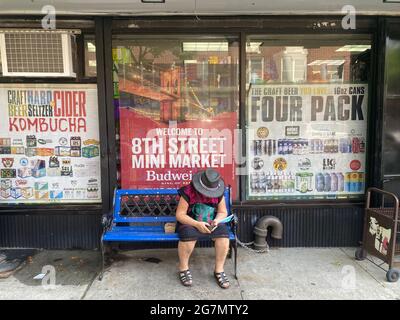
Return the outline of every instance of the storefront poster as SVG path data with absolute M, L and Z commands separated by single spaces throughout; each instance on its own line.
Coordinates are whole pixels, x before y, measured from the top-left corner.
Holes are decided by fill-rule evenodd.
M 235 174 L 233 162 L 233 131 L 237 123 L 236 112 L 223 112 L 207 120 L 163 121 L 157 121 L 140 113 L 129 107 L 120 107 L 121 179 L 121 187 L 138 189 L 149 188 L 178 188 L 190 182 L 193 174 L 202 169 L 211 168 L 218 170 L 224 179 L 226 184 L 232 186 L 232 197 L 236 195 Z
M 315 84 L 311 85 L 254 85 L 249 89 L 248 112 L 249 131 L 247 136 L 248 172 L 248 195 L 250 199 L 302 199 L 347 198 L 357 197 L 364 192 L 365 187 L 368 89 L 366 84 Z
M 46 203 L 50 202 L 73 203 L 92 203 L 101 201 L 101 182 L 99 148 L 99 137 L 97 91 L 96 85 L 24 84 L 2 84 L 0 88 L 0 203 Z

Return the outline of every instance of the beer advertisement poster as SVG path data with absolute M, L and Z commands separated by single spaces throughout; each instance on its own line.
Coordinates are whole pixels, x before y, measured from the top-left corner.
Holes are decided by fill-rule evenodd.
M 1 180 L 0 197 L 0 203 L 45 203 L 49 202 L 72 203 L 94 203 L 101 202 L 101 196 L 100 149 L 98 115 L 97 90 L 96 85 L 53 84 L 1 84 L 0 89 L 0 156 L 1 160 L 0 167 Z
M 252 199 L 269 198 L 273 199 L 286 198 L 300 199 L 325 198 L 347 198 L 358 197 L 363 194 L 365 189 L 368 88 L 366 84 L 315 84 L 311 85 L 251 85 L 248 101 L 248 123 L 249 131 L 247 136 L 248 172 L 248 196 Z

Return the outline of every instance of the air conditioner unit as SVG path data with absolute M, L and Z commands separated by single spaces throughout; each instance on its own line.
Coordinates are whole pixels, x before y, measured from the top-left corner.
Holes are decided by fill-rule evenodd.
M 4 29 L 0 31 L 0 49 L 2 69 L 4 77 L 76 77 L 73 66 L 73 53 L 72 46 L 75 42 L 75 34 L 80 31 L 58 30 L 24 30 Z

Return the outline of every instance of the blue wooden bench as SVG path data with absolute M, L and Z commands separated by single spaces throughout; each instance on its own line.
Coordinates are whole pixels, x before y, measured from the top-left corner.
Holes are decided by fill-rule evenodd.
M 102 269 L 99 279 L 101 280 L 103 276 L 106 259 L 106 252 L 111 244 L 115 248 L 120 243 L 131 242 L 163 242 L 167 241 L 174 242 L 180 241 L 177 233 L 165 233 L 164 228 L 164 224 L 170 222 L 176 222 L 175 212 L 179 201 L 179 195 L 176 189 L 157 189 L 125 190 L 121 190 L 114 191 L 113 210 L 113 214 L 102 216 L 103 232 L 101 237 Z M 236 230 L 237 220 L 235 216 L 230 224 L 230 249 L 229 258 L 234 249 L 234 274 L 237 279 L 237 253 Z M 224 194 L 228 215 L 232 215 L 231 206 L 230 187 L 226 187 Z

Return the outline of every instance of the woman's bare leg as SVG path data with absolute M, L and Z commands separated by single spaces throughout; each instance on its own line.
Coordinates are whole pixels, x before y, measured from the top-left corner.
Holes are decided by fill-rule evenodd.
M 184 271 L 188 269 L 189 269 L 189 260 L 195 246 L 196 245 L 196 241 L 179 241 L 178 246 L 179 266 L 179 271 Z
M 227 238 L 217 238 L 213 241 L 215 241 L 215 251 L 216 255 L 215 268 L 215 272 L 219 273 L 220 272 L 224 271 L 224 266 L 225 262 L 229 249 L 229 239 Z

